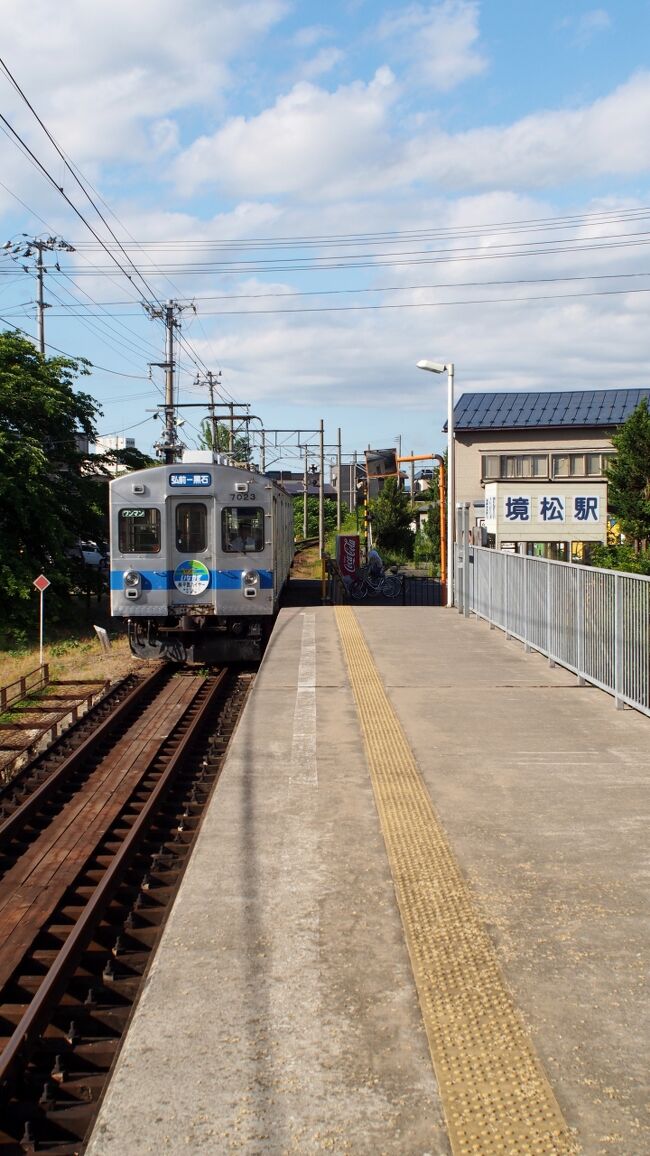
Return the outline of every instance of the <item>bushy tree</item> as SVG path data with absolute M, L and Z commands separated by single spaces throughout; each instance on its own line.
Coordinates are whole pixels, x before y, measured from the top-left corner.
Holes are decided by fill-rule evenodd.
M 650 539 L 650 413 L 645 398 L 611 439 L 617 454 L 608 466 L 608 503 L 610 511 L 617 517 L 625 534 L 637 541 Z
M 391 555 L 399 555 L 412 558 L 415 535 L 411 528 L 412 514 L 409 497 L 400 487 L 398 479 L 390 476 L 385 482 L 379 497 L 371 503 L 372 525 L 373 540 L 379 552 Z
M 430 500 L 426 515 L 422 514 L 420 521 L 420 527 L 415 538 L 413 558 L 417 562 L 432 562 L 435 566 L 440 564 L 440 534 L 439 499 L 434 501 Z
M 319 499 L 315 496 L 309 496 L 307 500 L 307 538 L 317 537 L 319 533 Z M 293 498 L 293 507 L 294 529 L 295 538 L 299 540 L 303 538 L 304 522 L 304 499 L 301 494 Z M 332 532 L 337 527 L 337 501 L 327 497 L 324 501 L 324 527 L 326 533 Z
M 91 396 L 74 388 L 78 376 L 88 373 L 87 363 L 63 357 L 44 359 L 28 340 L 13 332 L 0 333 L 0 624 L 5 630 L 32 622 L 32 581 L 43 570 L 54 585 L 49 595 L 51 609 L 69 588 L 74 564 L 67 551 L 77 539 L 94 537 L 101 527 L 101 504 L 97 484 L 84 470 L 86 460 L 79 447 L 80 434 L 92 441 L 96 436 L 95 422 L 100 410 Z
M 627 543 L 606 545 L 594 542 L 590 547 L 590 564 L 596 567 L 646 575 L 650 575 L 650 552 L 645 551 L 641 552 L 636 551 L 632 545 Z
M 233 441 L 232 455 L 230 449 L 230 441 L 231 435 L 229 427 L 222 423 L 217 422 L 213 424 L 210 419 L 204 419 L 201 423 L 200 448 L 213 450 L 218 453 L 231 455 L 235 461 L 245 463 L 250 461 L 251 450 L 248 437 L 234 436 Z

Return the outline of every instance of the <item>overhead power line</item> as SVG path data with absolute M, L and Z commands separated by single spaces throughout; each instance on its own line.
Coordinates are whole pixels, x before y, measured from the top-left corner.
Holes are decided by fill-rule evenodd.
M 68 171 L 91 205 L 136 276 L 145 288 L 148 295 L 162 312 L 163 306 L 153 288 L 132 260 L 125 247 L 115 233 L 99 207 L 61 148 L 31 103 L 4 61 L 0 57 L 0 67 L 30 111 L 60 157 Z M 36 165 L 46 178 L 57 190 L 90 232 L 97 242 L 114 262 L 123 274 L 133 283 L 133 277 L 123 266 L 112 251 L 112 246 L 102 239 L 96 231 L 54 178 L 7 119 L 0 112 L 0 119 L 21 149 Z M 182 342 L 195 366 L 204 365 L 199 355 L 192 352 L 186 342 Z
M 506 221 L 442 228 L 421 227 L 417 229 L 329 235 L 304 235 L 250 238 L 214 238 L 149 240 L 135 242 L 143 252 L 149 249 L 167 251 L 177 248 L 188 249 L 199 248 L 203 251 L 254 250 L 280 250 L 288 248 L 304 249 L 312 246 L 322 248 L 353 244 L 362 244 L 369 246 L 376 244 L 396 244 L 406 241 L 427 241 L 457 239 L 464 237 L 482 237 L 524 231 L 544 232 L 551 229 L 586 228 L 596 225 L 614 224 L 650 218 L 650 206 L 638 207 L 543 218 L 517 219 Z M 91 248 L 93 242 L 85 242 Z
M 519 259 L 526 257 L 544 257 L 550 254 L 609 251 L 647 246 L 650 242 L 650 233 L 624 234 L 615 239 L 616 235 L 586 243 L 570 242 L 533 242 L 528 247 L 502 246 L 498 248 L 469 251 L 467 246 L 455 249 L 420 250 L 392 255 L 384 253 L 370 257 L 363 254 L 350 255 L 345 259 L 328 257 L 293 259 L 285 263 L 242 262 L 181 262 L 161 268 L 161 273 L 172 272 L 176 275 L 211 276 L 265 274 L 283 272 L 305 273 L 339 271 L 343 269 L 374 269 Z M 92 275 L 101 276 L 110 271 L 106 267 L 96 266 Z M 77 277 L 91 275 L 82 270 L 76 270 Z M 540 248 L 540 244 L 553 247 Z
M 195 305 L 202 302 L 315 297 L 324 297 L 336 295 L 355 295 L 428 290 L 447 288 L 457 289 L 483 287 L 528 285 L 627 279 L 635 279 L 650 277 L 650 271 L 639 272 L 600 274 L 589 274 L 558 276 L 483 280 L 477 281 L 451 281 L 367 287 L 356 287 L 333 289 L 271 291 L 258 293 L 240 293 L 199 296 L 192 298 Z M 127 299 L 102 302 L 101 309 L 132 306 L 132 301 Z M 77 306 L 84 309 L 91 308 L 82 302 L 66 304 L 62 302 L 60 307 L 73 309 Z M 135 313 L 125 314 L 116 313 L 108 315 L 117 318 L 124 316 L 139 316 Z M 201 319 L 197 311 L 197 319 Z

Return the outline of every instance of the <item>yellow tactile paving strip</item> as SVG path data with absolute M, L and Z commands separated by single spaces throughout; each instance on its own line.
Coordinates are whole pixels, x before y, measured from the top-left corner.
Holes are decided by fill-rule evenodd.
M 454 1156 L 571 1156 L 580 1151 L 568 1128 L 502 978 L 493 947 L 479 920 L 471 895 L 439 823 L 406 737 L 387 697 L 352 608 L 343 605 L 335 611 L 362 728 L 370 772 L 436 1076 L 438 1082 Z

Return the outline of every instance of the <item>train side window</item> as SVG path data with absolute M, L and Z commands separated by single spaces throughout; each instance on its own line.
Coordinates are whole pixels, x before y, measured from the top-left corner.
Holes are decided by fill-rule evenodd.
M 222 507 L 222 548 L 225 552 L 242 553 L 261 552 L 264 548 L 264 510 L 260 507 Z
M 159 553 L 161 548 L 160 519 L 160 511 L 156 508 L 123 508 L 119 510 L 118 519 L 119 532 L 118 537 L 120 552 L 124 554 L 150 554 Z
M 178 551 L 185 553 L 199 553 L 206 550 L 207 542 L 207 509 L 204 503 L 190 502 L 192 503 L 180 503 L 176 506 L 175 525 L 176 547 Z

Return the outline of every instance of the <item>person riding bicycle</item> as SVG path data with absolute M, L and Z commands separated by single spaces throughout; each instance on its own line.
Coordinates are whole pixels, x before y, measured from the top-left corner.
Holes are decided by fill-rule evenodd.
M 378 581 L 384 572 L 384 566 L 381 557 L 376 549 L 373 547 L 369 550 L 368 557 L 368 577 L 374 582 Z

